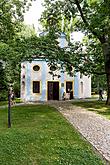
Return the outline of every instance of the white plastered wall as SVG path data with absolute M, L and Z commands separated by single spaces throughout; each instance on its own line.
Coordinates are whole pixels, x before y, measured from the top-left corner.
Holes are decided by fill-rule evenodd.
M 78 93 L 79 91 L 79 98 L 90 98 L 91 96 L 91 76 L 88 77 L 88 76 L 83 75 L 81 79 L 80 76 L 80 72 L 79 74 L 79 80 L 78 84 L 79 88 Z

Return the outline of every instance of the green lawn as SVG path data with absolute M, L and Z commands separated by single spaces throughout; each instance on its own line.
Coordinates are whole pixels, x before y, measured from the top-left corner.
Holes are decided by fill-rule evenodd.
M 82 138 L 72 126 L 62 116 L 55 108 L 49 107 L 45 105 L 28 105 L 26 106 L 13 107 L 11 111 L 12 121 L 12 128 L 7 128 L 7 109 L 0 109 L 0 165 L 61 165 L 59 164 L 66 165 L 100 165 L 105 164 L 95 152 L 90 144 Z
M 109 119 L 110 119 L 110 106 L 106 105 L 105 106 L 105 101 L 99 101 L 97 100 L 93 101 L 89 101 L 91 100 L 87 101 L 79 100 L 80 101 L 75 101 L 74 100 L 73 105 L 79 106 L 85 108 L 90 111 L 92 111 L 104 116 L 105 117 Z

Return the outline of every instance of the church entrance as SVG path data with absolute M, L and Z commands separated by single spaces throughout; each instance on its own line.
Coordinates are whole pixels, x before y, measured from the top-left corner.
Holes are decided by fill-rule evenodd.
M 48 93 L 47 94 L 48 100 L 59 100 L 59 82 L 48 82 L 47 86 L 48 84 L 48 92 L 47 90 Z

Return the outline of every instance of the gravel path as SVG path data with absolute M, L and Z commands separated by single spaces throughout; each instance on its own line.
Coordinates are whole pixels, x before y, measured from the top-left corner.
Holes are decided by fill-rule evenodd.
M 108 120 L 101 116 L 93 112 L 89 111 L 86 110 L 80 107 L 75 106 L 73 105 L 69 102 L 50 102 L 49 104 L 57 108 L 65 117 L 82 135 L 92 144 L 107 161 L 109 161 L 108 165 L 109 163 L 110 165 L 110 120 Z

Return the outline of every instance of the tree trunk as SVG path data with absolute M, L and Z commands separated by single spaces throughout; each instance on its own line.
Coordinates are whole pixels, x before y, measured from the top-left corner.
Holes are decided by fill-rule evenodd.
M 103 44 L 103 51 L 105 59 L 105 70 L 107 81 L 107 99 L 106 104 L 109 105 L 110 105 L 110 43 L 108 42 L 107 42 Z
M 108 74 L 107 75 L 107 99 L 106 104 L 109 105 L 110 105 L 110 73 Z M 110 65 L 110 64 L 109 63 L 109 65 Z M 110 69 L 109 68 L 109 70 L 110 70 Z

